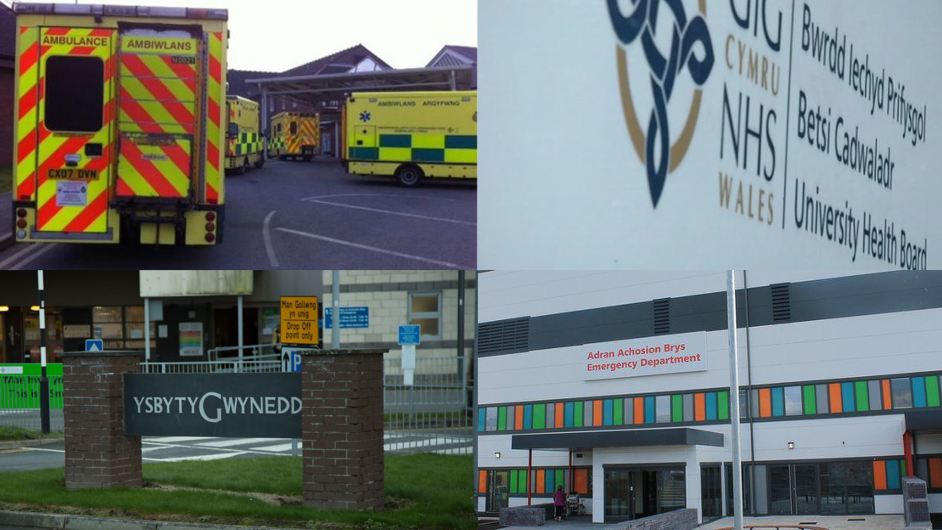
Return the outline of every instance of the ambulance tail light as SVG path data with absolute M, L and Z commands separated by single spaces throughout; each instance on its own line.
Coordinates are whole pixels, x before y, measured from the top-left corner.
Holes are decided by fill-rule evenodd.
M 16 214 L 18 218 L 24 219 L 27 215 L 27 211 L 25 209 L 21 208 L 19 209 L 18 209 Z

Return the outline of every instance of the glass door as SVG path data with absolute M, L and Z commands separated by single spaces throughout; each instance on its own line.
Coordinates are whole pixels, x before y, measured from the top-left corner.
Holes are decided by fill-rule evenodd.
M 490 483 L 488 488 L 486 512 L 499 512 L 500 508 L 505 508 L 509 506 L 509 471 L 494 471 L 490 473 Z
M 701 509 L 704 523 L 717 519 L 721 516 L 721 481 L 720 477 L 721 469 L 720 464 L 714 465 L 704 465 L 701 469 Z
M 619 469 L 606 469 L 604 474 L 605 486 L 605 521 L 614 521 L 625 520 L 633 518 L 631 472 Z
M 817 472 L 818 468 L 817 464 L 797 464 L 793 466 L 794 491 L 796 514 L 802 515 L 807 514 L 815 514 L 819 513 L 818 476 Z
M 769 506 L 770 514 L 775 515 L 783 515 L 792 514 L 792 486 L 790 478 L 790 465 L 768 465 L 769 489 Z

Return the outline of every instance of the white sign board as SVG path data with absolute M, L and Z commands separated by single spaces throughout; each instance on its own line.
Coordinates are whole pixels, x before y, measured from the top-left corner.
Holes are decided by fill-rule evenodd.
M 203 356 L 203 327 L 202 322 L 179 323 L 179 356 Z
M 56 202 L 57 206 L 87 206 L 87 192 L 88 182 L 84 181 L 57 180 L 56 183 Z
M 584 380 L 610 379 L 684 372 L 704 371 L 708 368 L 705 348 L 706 344 L 706 332 L 696 332 L 694 333 L 658 336 L 632 340 L 623 340 L 589 344 L 570 348 L 570 354 L 581 357 L 584 361 Z
M 517 0 L 480 3 L 481 78 L 491 80 L 481 94 L 481 122 L 482 171 L 490 177 L 480 185 L 479 265 L 497 269 L 542 269 L 650 268 L 654 264 L 678 268 L 825 267 L 848 269 L 936 269 L 942 267 L 942 179 L 938 178 L 942 136 L 942 61 L 937 60 L 942 44 L 942 1 L 918 0 L 903 3 L 880 0 L 763 0 L 649 2 L 622 0 Z
M 140 297 L 204 296 L 221 295 L 248 295 L 253 293 L 253 270 L 140 270 Z
M 23 374 L 23 367 L 6 367 L 0 366 L 0 375 Z

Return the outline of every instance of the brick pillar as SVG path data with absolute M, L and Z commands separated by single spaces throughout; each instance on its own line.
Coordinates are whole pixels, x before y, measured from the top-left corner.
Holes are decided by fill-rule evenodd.
M 66 489 L 125 487 L 141 488 L 142 484 L 141 465 L 141 437 L 124 435 L 124 416 L 123 373 L 139 373 L 143 354 L 124 352 L 101 352 L 97 353 L 63 353 L 63 379 L 66 469 Z
M 319 508 L 336 509 L 382 509 L 384 501 L 383 392 L 383 350 L 320 350 L 303 356 L 302 377 L 303 496 L 305 505 Z

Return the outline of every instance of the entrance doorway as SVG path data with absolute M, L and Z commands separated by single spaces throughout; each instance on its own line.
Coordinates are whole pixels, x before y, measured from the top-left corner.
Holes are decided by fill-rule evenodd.
M 701 466 L 701 510 L 703 518 L 703 522 L 708 522 L 722 517 L 721 474 L 721 468 L 720 464 L 706 464 Z
M 612 522 L 637 519 L 682 508 L 686 506 L 685 474 L 682 467 L 669 467 L 654 469 L 610 468 L 606 467 L 604 471 L 605 491 L 605 520 Z
M 500 509 L 509 507 L 509 471 L 503 471 L 497 470 L 488 473 L 488 486 L 487 490 L 486 507 L 486 512 L 499 512 Z

